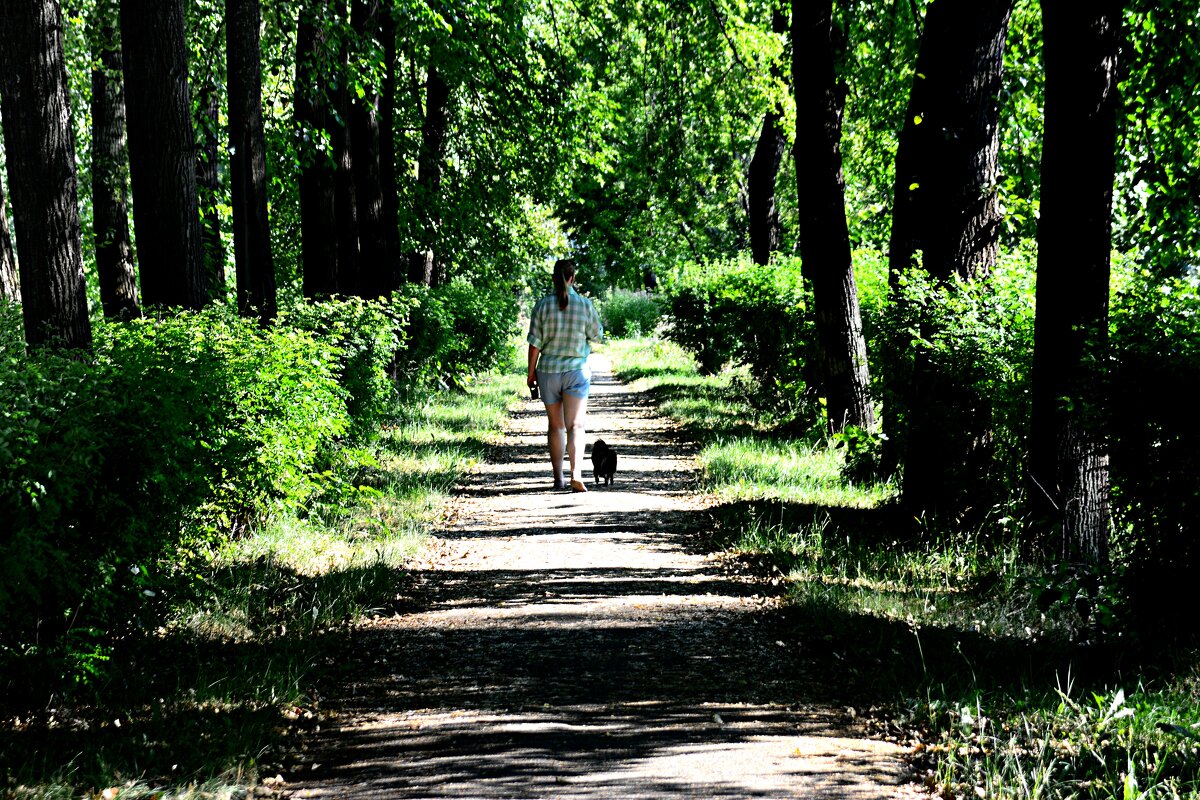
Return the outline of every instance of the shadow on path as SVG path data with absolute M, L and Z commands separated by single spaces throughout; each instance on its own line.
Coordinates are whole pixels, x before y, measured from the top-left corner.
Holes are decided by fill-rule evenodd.
M 461 491 L 427 565 L 412 571 L 417 611 L 367 624 L 357 633 L 354 653 L 339 670 L 338 726 L 323 733 L 290 779 L 296 797 L 650 798 L 893 797 L 912 791 L 900 751 L 892 745 L 857 738 L 840 711 L 816 704 L 805 653 L 779 633 L 789 625 L 775 597 L 763 596 L 764 584 L 733 579 L 689 545 L 712 523 L 701 499 L 688 491 L 695 483 L 692 448 L 637 395 L 601 375 L 594 383 L 588 439 L 603 438 L 621 454 L 616 484 L 581 495 L 548 491 L 543 416 L 532 404 L 514 414 L 507 437 Z

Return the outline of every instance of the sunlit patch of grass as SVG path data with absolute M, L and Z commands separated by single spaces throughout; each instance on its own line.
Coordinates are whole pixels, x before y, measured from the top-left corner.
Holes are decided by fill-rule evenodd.
M 257 772 L 249 773 L 239 770 L 234 770 L 220 777 L 171 789 L 165 789 L 140 781 L 123 781 L 108 787 L 99 788 L 84 797 L 100 800 L 194 800 L 243 800 L 251 796 L 259 782 Z M 67 783 L 34 787 L 20 786 L 10 789 L 13 800 L 73 800 L 81 795 Z M 274 776 L 267 776 L 263 788 L 269 788 L 274 783 Z
M 1009 798 L 1042 797 L 1104 798 L 1200 798 L 1200 706 L 1195 695 L 1196 670 L 1167 687 L 1154 690 L 1137 681 L 1127 688 L 1111 685 L 1092 692 L 1073 688 L 1069 675 L 1053 692 L 1015 697 L 978 692 L 966 697 L 950 698 L 938 693 L 911 705 L 895 722 L 933 733 L 916 743 L 930 761 L 925 782 L 945 795 Z
M 841 473 L 845 458 L 841 451 L 826 445 L 786 440 L 743 437 L 714 443 L 704 448 L 700 458 L 707 485 L 723 497 L 737 499 L 772 499 L 813 505 L 861 508 L 873 508 L 896 497 L 896 487 L 891 482 L 857 485 L 847 482 Z

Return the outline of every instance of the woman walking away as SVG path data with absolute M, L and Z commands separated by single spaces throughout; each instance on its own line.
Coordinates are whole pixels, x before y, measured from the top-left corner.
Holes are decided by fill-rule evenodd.
M 575 493 L 588 491 L 581 477 L 586 408 L 590 389 L 591 373 L 586 361 L 590 351 L 589 342 L 601 340 L 603 333 L 600 317 L 591 302 L 574 290 L 575 273 L 573 260 L 561 259 L 556 262 L 553 273 L 554 293 L 539 300 L 532 311 L 528 340 L 528 370 L 527 383 L 530 388 L 538 387 L 548 415 L 548 443 L 555 489 L 571 488 Z M 570 463 L 570 479 L 563 473 L 564 447 Z

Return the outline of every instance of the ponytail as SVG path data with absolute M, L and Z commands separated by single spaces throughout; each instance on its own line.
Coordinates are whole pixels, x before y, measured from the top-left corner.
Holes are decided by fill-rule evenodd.
M 568 282 L 575 276 L 574 259 L 558 259 L 555 264 L 553 272 L 553 280 L 555 293 L 560 311 L 565 311 L 568 306 Z

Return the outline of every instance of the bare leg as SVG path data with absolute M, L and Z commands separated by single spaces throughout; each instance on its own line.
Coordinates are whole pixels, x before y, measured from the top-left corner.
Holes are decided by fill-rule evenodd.
M 586 487 L 581 481 L 582 457 L 584 446 L 587 399 L 575 397 L 564 393 L 563 398 L 563 415 L 566 431 L 566 447 L 570 462 L 570 480 L 574 489 L 586 491 Z
M 547 441 L 554 479 L 556 487 L 563 480 L 563 470 L 564 452 L 568 437 L 564 428 L 563 411 L 563 403 L 545 406 L 549 421 Z

